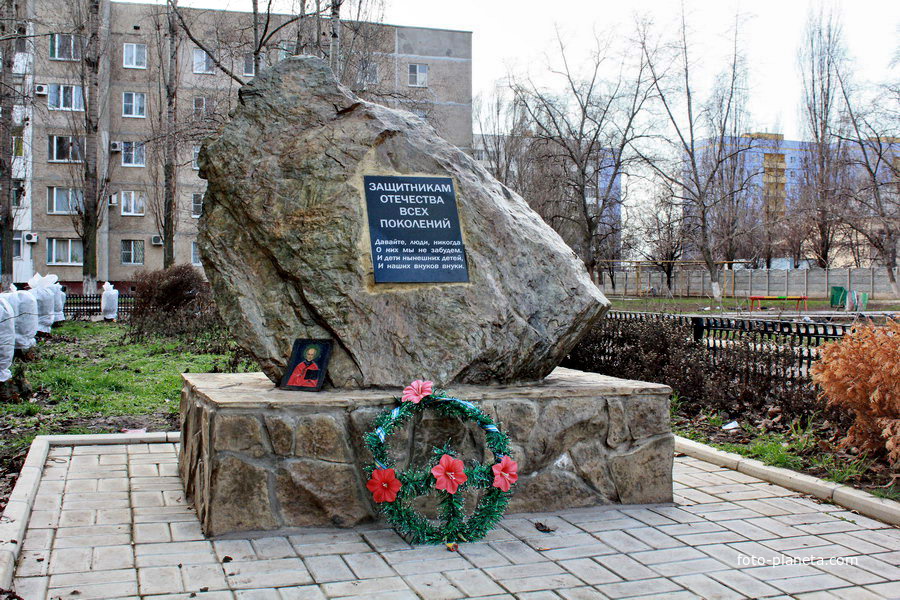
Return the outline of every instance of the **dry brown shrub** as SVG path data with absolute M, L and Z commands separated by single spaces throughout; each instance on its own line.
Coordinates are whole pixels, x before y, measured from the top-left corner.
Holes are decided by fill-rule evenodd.
M 843 443 L 878 456 L 885 455 L 892 464 L 900 462 L 900 321 L 890 320 L 883 327 L 870 324 L 856 327 L 841 339 L 821 346 L 821 357 L 812 368 L 813 379 L 820 387 L 828 406 L 845 410 L 853 414 L 855 419 Z

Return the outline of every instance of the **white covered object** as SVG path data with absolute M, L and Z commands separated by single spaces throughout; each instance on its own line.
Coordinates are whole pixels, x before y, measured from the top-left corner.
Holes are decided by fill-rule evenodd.
M 101 311 L 104 319 L 117 319 L 119 291 L 115 289 L 111 283 L 107 281 L 103 286 L 103 292 L 101 296 Z
M 56 283 L 51 286 L 51 288 L 54 294 L 54 313 L 53 322 L 56 323 L 65 320 L 63 308 L 65 300 L 65 294 L 62 289 L 62 284 Z
M 37 302 L 32 292 L 28 290 L 20 290 L 15 292 L 18 299 L 18 308 L 17 317 L 15 322 L 16 336 L 16 349 L 25 350 L 32 348 L 36 343 L 35 336 L 38 324 L 38 313 Z
M 15 347 L 15 310 L 7 300 L 6 298 L 0 298 L 0 382 L 4 382 L 10 379 L 12 375 L 10 368 L 12 364 Z
M 51 287 L 58 279 L 56 275 L 40 276 L 38 273 L 28 281 L 37 302 L 38 323 L 37 332 L 50 333 L 54 317 L 55 303 L 55 294 Z

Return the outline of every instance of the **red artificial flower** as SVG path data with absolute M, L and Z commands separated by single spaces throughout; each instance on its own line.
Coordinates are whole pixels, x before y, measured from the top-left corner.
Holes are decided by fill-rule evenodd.
M 464 470 L 464 462 L 447 454 L 444 454 L 437 465 L 430 470 L 436 481 L 436 489 L 440 490 L 444 490 L 451 494 L 455 494 L 459 486 L 468 480 Z
M 401 484 L 395 475 L 394 469 L 377 469 L 373 470 L 371 477 L 366 486 L 373 495 L 375 502 L 379 503 L 386 502 L 395 502 L 397 494 L 401 487 Z
M 492 465 L 492 469 L 494 473 L 494 480 L 492 485 L 507 493 L 510 489 L 510 485 L 516 483 L 518 477 L 517 470 L 518 466 L 516 462 L 511 459 L 507 456 L 503 456 L 500 463 Z
M 405 402 L 409 401 L 415 404 L 419 403 L 424 398 L 433 393 L 433 381 L 415 380 L 403 390 L 402 401 Z

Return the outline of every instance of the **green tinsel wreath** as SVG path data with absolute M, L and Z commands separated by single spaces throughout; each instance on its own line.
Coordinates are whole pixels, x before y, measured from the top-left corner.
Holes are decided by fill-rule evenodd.
M 501 520 L 513 492 L 502 490 L 504 477 L 506 488 L 517 479 L 516 464 L 509 456 L 509 438 L 497 428 L 492 419 L 473 403 L 458 399 L 439 391 L 422 396 L 420 401 L 404 401 L 376 417 L 373 430 L 363 435 L 364 442 L 374 458 L 374 464 L 367 465 L 364 470 L 369 480 L 369 488 L 386 518 L 398 532 L 412 544 L 466 542 L 480 540 Z M 456 491 L 486 489 L 469 518 L 464 515 L 464 499 L 460 493 L 451 493 L 444 489 L 436 489 L 439 480 L 432 472 L 441 459 L 460 464 L 450 448 L 435 448 L 430 462 L 424 470 L 409 469 L 398 473 L 393 472 L 393 462 L 385 442 L 388 436 L 412 417 L 427 409 L 433 409 L 441 416 L 456 417 L 477 423 L 485 432 L 486 446 L 494 453 L 495 461 L 493 465 L 483 465 L 475 461 L 468 461 L 464 469 L 466 480 Z M 442 525 L 438 527 L 410 506 L 412 499 L 435 492 L 439 495 L 438 515 Z M 384 492 L 380 501 L 377 492 Z M 395 491 L 395 500 L 389 499 Z

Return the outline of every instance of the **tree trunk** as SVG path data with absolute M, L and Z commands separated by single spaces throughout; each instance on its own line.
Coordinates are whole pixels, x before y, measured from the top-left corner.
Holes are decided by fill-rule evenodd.
M 12 143 L 14 93 L 13 70 L 16 24 L 13 0 L 4 0 L 0 20 L 0 52 L 2 52 L 2 62 L 0 76 L 0 190 L 0 257 L 0 287 L 6 292 L 13 282 L 13 257 L 14 213 L 12 203 L 12 164 L 13 160 Z
M 719 280 L 719 272 L 717 266 L 714 261 L 711 254 L 708 250 L 705 249 L 701 252 L 710 277 L 711 290 L 714 298 L 717 302 L 721 302 L 723 298 L 721 287 Z
M 163 255 L 163 267 L 167 268 L 175 264 L 175 256 L 174 245 L 177 221 L 177 141 L 176 137 L 177 123 L 177 55 L 178 50 L 176 18 L 173 9 L 169 5 L 168 14 L 169 58 L 168 71 L 166 79 L 166 100 L 167 104 L 166 121 L 166 146 L 163 169 L 164 175 L 163 238 L 164 242 Z
M 329 60 L 331 68 L 336 77 L 340 80 L 340 25 L 340 11 L 343 0 L 331 0 L 330 20 L 331 34 L 331 38 L 329 52 Z
M 254 77 L 258 74 L 260 66 L 260 55 L 261 51 L 260 44 L 260 24 L 258 0 L 253 0 L 252 3 L 253 27 L 253 51 L 254 73 Z
M 887 254 L 886 267 L 888 272 L 888 276 L 894 298 L 900 299 L 900 285 L 897 280 L 895 272 L 897 264 L 897 244 L 892 235 L 888 237 L 889 248 L 890 248 Z
M 699 226 L 700 230 L 700 251 L 706 267 L 710 276 L 711 289 L 714 299 L 718 302 L 722 302 L 722 294 L 721 287 L 719 283 L 719 275 L 717 267 L 714 260 L 710 243 L 707 216 L 705 213 L 701 214 Z M 705 206 L 705 202 L 701 202 L 702 205 Z
M 85 148 L 83 149 L 84 201 L 82 220 L 83 266 L 83 294 L 95 294 L 98 271 L 97 252 L 98 248 L 97 237 L 102 199 L 99 171 L 98 150 L 99 138 L 98 134 L 99 118 L 98 102 L 100 101 L 99 86 L 100 40 L 100 0 L 89 0 L 88 29 L 88 40 L 83 56 L 83 68 L 86 72 L 87 87 L 85 91 Z

